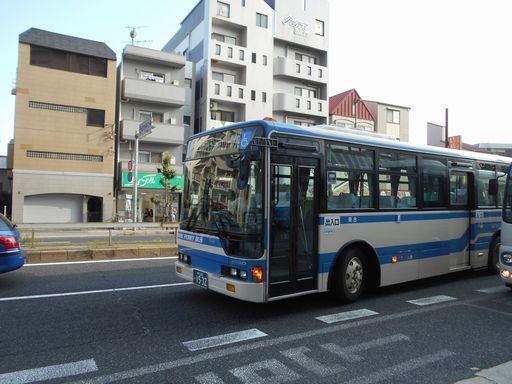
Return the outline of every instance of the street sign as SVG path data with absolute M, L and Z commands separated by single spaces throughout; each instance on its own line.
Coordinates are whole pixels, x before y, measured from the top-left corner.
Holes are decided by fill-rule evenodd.
M 151 133 L 153 126 L 153 119 L 151 118 L 148 119 L 139 124 L 138 135 L 139 138 L 141 138 Z

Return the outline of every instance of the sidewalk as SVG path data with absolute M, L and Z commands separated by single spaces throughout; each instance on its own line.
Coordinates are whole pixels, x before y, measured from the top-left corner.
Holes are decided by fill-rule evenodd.
M 453 384 L 512 384 L 512 360 L 505 363 L 491 368 L 482 370 L 474 374 L 478 377 L 476 377 L 467 379 L 459 381 Z

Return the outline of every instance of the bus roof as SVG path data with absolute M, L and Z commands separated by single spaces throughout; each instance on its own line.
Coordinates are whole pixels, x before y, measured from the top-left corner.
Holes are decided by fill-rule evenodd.
M 254 121 L 241 122 L 199 133 L 191 137 L 189 140 L 198 137 L 229 129 L 242 128 L 248 126 L 260 125 L 265 129 L 265 133 L 267 137 L 274 133 L 282 133 L 298 135 L 313 138 L 318 138 L 344 142 L 351 144 L 365 145 L 397 150 L 415 152 L 427 154 L 494 162 L 508 165 L 512 163 L 512 158 L 502 156 L 493 154 L 461 150 L 423 145 L 419 145 L 377 137 L 355 133 L 349 133 L 345 130 L 338 130 L 337 127 L 329 125 L 319 125 L 310 127 L 298 126 L 290 124 L 265 120 L 252 120 Z

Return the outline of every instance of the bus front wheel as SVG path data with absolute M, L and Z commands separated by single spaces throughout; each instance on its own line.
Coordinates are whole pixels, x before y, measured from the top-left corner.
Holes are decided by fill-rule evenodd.
M 365 288 L 367 277 L 367 269 L 366 260 L 362 251 L 356 248 L 352 248 L 343 254 L 341 259 L 337 263 L 334 273 L 334 279 L 332 285 L 332 292 L 336 298 L 345 303 L 353 302 L 360 298 Z
M 488 261 L 488 268 L 491 273 L 499 273 L 499 252 L 501 240 L 500 241 L 500 236 L 495 236 L 492 241 L 489 252 Z

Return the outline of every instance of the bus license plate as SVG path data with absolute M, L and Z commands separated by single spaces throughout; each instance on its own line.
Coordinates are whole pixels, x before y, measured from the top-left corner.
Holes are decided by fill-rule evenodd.
M 208 288 L 208 275 L 205 273 L 201 271 L 195 270 L 193 270 L 193 282 L 198 285 L 202 287 Z

